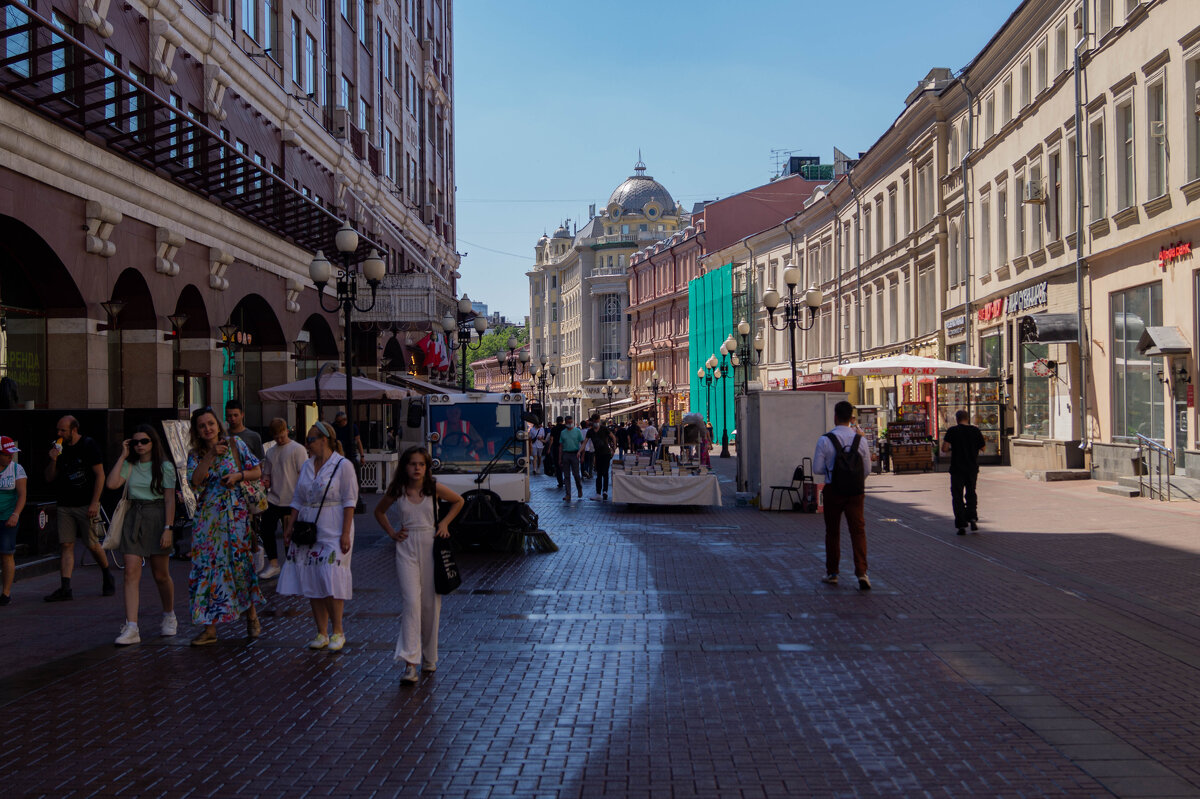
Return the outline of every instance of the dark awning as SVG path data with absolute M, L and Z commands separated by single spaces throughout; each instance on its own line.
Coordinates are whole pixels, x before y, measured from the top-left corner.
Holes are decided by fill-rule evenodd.
M 1185 337 L 1177 327 L 1171 326 L 1152 326 L 1145 328 L 1138 342 L 1138 352 L 1143 355 L 1152 356 L 1185 355 L 1190 353 L 1191 349 Z
M 1078 343 L 1078 316 L 1074 313 L 1060 314 L 1054 314 L 1044 313 L 1022 317 L 1019 324 L 1020 340 L 1024 343 Z

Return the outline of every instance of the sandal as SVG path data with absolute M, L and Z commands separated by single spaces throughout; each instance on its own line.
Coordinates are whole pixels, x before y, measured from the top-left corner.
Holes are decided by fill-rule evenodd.
M 218 639 L 217 634 L 215 630 L 205 629 L 200 635 L 191 640 L 190 645 L 193 646 L 199 646 L 210 645 L 216 643 Z
M 257 616 L 251 617 L 247 616 L 247 636 L 253 639 L 258 638 L 261 634 L 261 624 L 259 619 Z

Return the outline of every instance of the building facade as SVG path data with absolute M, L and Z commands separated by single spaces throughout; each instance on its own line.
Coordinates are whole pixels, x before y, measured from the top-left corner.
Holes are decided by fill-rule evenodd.
M 352 334 L 359 366 L 377 369 L 381 330 L 418 337 L 452 305 L 455 291 L 452 26 L 449 0 L 383 3 L 366 0 L 260 3 L 231 0 L 132 0 L 123 4 L 39 0 L 6 3 L 1 34 L 6 65 L 0 69 L 0 219 L 9 245 L 0 257 L 0 372 L 16 381 L 22 402 L 50 408 L 177 407 L 180 411 L 243 396 L 251 425 L 259 426 L 285 408 L 258 403 L 256 389 L 312 372 L 322 361 L 339 360 L 340 319 L 321 308 L 308 266 L 319 250 L 341 267 L 333 235 L 346 221 L 360 234 L 353 264 L 377 250 L 388 268 L 372 312 L 357 315 Z M 364 282 L 359 288 L 360 303 L 371 294 Z
M 629 408 L 632 392 L 629 353 L 629 287 L 627 269 L 631 256 L 642 247 L 674 234 L 687 218 L 665 187 L 646 174 L 646 167 L 639 160 L 632 175 L 615 188 L 603 209 L 573 234 L 565 222 L 550 236 L 542 236 L 535 248 L 535 264 L 527 274 L 530 288 L 530 341 L 532 361 L 538 364 L 543 353 L 558 370 L 548 391 L 549 417 L 564 415 L 584 416 Z M 613 394 L 607 393 L 611 379 Z

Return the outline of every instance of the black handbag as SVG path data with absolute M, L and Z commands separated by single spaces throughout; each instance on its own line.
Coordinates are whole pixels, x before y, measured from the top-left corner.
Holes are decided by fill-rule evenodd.
M 317 525 L 315 520 L 311 522 L 305 522 L 297 520 L 293 525 L 291 538 L 292 542 L 300 546 L 311 546 L 315 544 L 317 539 Z M 329 489 L 342 461 L 339 460 L 327 484 L 317 511 L 317 518 L 323 508 Z

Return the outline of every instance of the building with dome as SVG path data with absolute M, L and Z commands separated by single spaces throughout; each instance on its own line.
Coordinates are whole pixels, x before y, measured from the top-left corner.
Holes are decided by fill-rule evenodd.
M 535 263 L 527 273 L 530 292 L 530 348 L 535 371 L 545 358 L 546 368 L 557 367 L 547 389 L 547 412 L 550 417 L 570 414 L 580 419 L 597 410 L 603 414 L 636 411 L 650 403 L 634 403 L 631 392 L 628 267 L 632 254 L 654 242 L 667 238 L 687 224 L 687 216 L 664 186 L 646 173 L 646 165 L 639 160 L 632 175 L 615 188 L 599 213 L 594 205 L 584 226 L 573 228 L 568 219 L 550 235 L 543 235 L 535 246 Z

